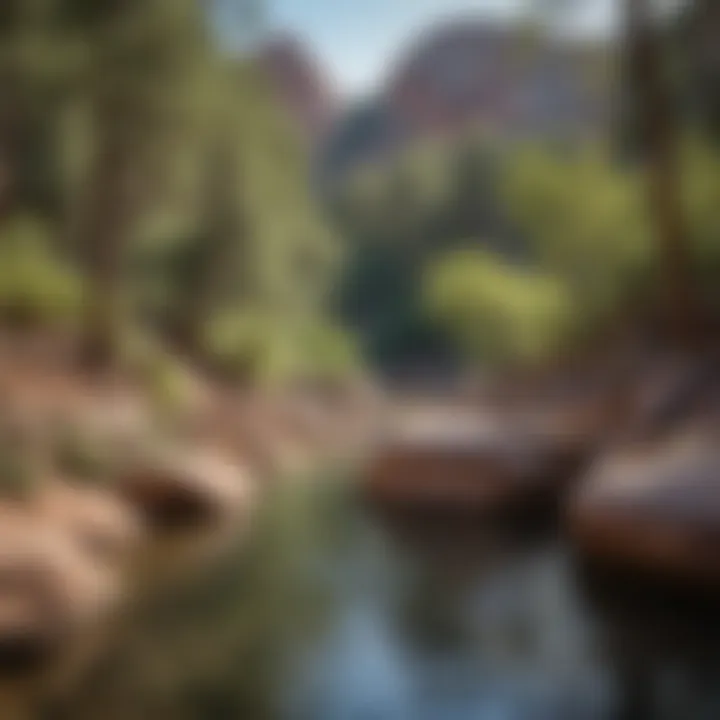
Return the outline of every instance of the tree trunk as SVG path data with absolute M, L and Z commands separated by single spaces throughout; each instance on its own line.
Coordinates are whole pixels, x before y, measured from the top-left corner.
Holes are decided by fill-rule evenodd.
M 686 345 L 697 331 L 699 306 L 693 287 L 691 261 L 682 206 L 678 152 L 678 128 L 672 101 L 663 75 L 662 52 L 659 39 L 654 27 L 648 0 L 626 0 L 628 61 L 631 82 L 630 89 L 634 96 L 637 108 L 642 147 L 647 174 L 648 211 L 653 225 L 658 248 L 661 273 L 662 302 L 668 327 L 674 341 Z
M 25 145 L 23 141 L 23 120 L 20 108 L 20 98 L 16 90 L 16 81 L 11 73 L 3 73 L 0 77 L 0 85 L 3 89 L 2 107 L 0 109 L 0 222 L 17 213 L 20 194 L 20 180 L 23 160 L 22 149 Z
M 212 314 L 227 297 L 229 285 L 237 283 L 237 263 L 236 252 L 245 230 L 245 225 L 239 186 L 240 172 L 231 148 L 221 141 L 210 151 L 206 168 L 202 224 L 201 232 L 202 238 L 195 254 L 195 259 L 188 282 L 183 314 L 180 320 L 180 342 L 184 349 L 200 359 L 205 355 L 205 331 Z
M 81 235 L 80 248 L 85 265 L 87 287 L 84 334 L 81 350 L 81 364 L 88 370 L 101 371 L 110 369 L 116 360 L 122 316 L 122 270 L 124 255 L 133 218 L 133 207 L 136 194 L 135 179 L 135 165 L 138 159 L 129 129 L 132 125 L 122 113 L 112 112 L 108 108 L 97 115 L 98 140 L 95 158 L 88 185 Z

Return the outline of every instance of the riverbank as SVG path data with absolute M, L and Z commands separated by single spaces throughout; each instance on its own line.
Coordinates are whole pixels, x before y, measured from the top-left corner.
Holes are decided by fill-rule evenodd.
M 118 691 L 117 718 L 133 716 L 128 702 L 203 703 L 203 677 L 212 685 L 211 697 L 239 677 L 267 702 L 266 671 L 252 658 L 270 654 L 278 632 L 282 648 L 298 630 L 292 618 L 312 595 L 309 624 L 333 622 L 323 603 L 326 585 L 351 583 L 358 600 L 367 592 L 373 603 L 388 580 L 370 576 L 367 588 L 351 579 L 354 555 L 330 561 L 326 557 L 354 545 L 358 514 L 372 514 L 368 536 L 382 538 L 390 527 L 394 550 L 379 538 L 375 553 L 400 553 L 407 559 L 382 572 L 398 573 L 397 584 L 428 549 L 451 569 L 490 564 L 502 575 L 512 572 L 505 550 L 508 537 L 526 538 L 510 555 L 539 552 L 566 569 L 550 573 L 549 586 L 578 600 L 570 586 L 585 577 L 574 570 L 574 559 L 658 575 L 666 589 L 684 591 L 703 557 L 701 594 L 711 597 L 716 561 L 712 546 L 716 444 L 717 378 L 711 364 L 698 384 L 696 365 L 682 366 L 675 376 L 664 365 L 645 379 L 621 405 L 634 410 L 628 431 L 616 426 L 618 405 L 593 392 L 557 401 L 486 403 L 467 398 L 439 400 L 298 388 L 277 393 L 231 389 L 189 374 L 181 402 L 168 403 L 130 376 L 99 379 L 3 356 L 1 376 L 5 400 L 2 430 L 5 481 L 12 480 L 0 505 L 4 551 L 0 559 L 0 672 L 8 698 L 27 697 L 29 706 L 16 712 L 17 720 L 33 717 L 38 704 L 69 708 L 67 717 L 80 718 L 78 708 L 87 702 L 88 719 Z M 637 535 L 643 527 L 659 528 L 682 507 L 676 502 L 655 503 L 660 475 L 646 471 L 646 483 L 629 483 L 623 464 L 609 462 L 629 448 L 649 466 L 671 467 L 663 456 L 682 429 L 709 458 L 702 475 L 709 492 L 688 494 L 684 465 L 672 482 L 672 497 L 681 498 L 693 533 L 698 508 L 712 525 L 680 555 L 659 536 Z M 234 614 L 250 596 L 259 605 L 236 628 Z M 564 632 L 557 618 L 541 629 L 551 635 Z M 135 674 L 149 662 L 142 674 L 167 687 L 150 687 Z M 289 592 L 297 581 L 303 589 L 297 602 Z M 450 591 L 443 578 L 432 593 Z M 159 652 L 164 670 L 151 670 Z M 493 592 L 482 573 L 482 594 Z M 311 547 L 299 558 L 295 554 L 306 541 Z M 285 718 L 275 706 L 266 717 Z M 692 465 L 700 454 L 682 455 Z M 536 718 L 520 707 L 518 717 Z M 618 526 L 619 515 L 635 520 Z

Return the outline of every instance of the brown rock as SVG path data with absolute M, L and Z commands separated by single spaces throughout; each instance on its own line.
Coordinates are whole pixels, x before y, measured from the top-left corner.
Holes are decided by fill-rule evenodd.
M 4 506 L 0 512 L 0 678 L 44 671 L 67 650 L 80 635 L 89 631 L 114 605 L 119 593 L 116 575 L 85 557 L 65 534 L 41 521 L 23 508 Z
M 57 529 L 76 543 L 80 550 L 94 560 L 110 567 L 122 566 L 138 548 L 143 536 L 143 528 L 139 517 L 130 506 L 108 490 L 84 486 L 80 487 L 56 481 L 45 485 L 31 501 L 31 510 L 46 525 Z
M 487 510 L 497 509 L 511 503 L 529 501 L 558 493 L 585 448 L 575 437 L 554 428 L 544 428 L 543 432 L 529 423 L 511 423 L 497 416 L 482 416 L 478 413 L 440 412 L 416 412 L 409 419 L 393 431 L 380 445 L 369 467 L 367 478 L 367 488 L 370 496 L 380 501 L 426 507 L 430 509 Z
M 668 575 L 720 584 L 720 452 L 716 440 L 704 433 L 687 432 L 661 445 L 627 447 L 603 458 L 580 486 L 570 505 L 570 526 L 581 552 L 593 558 Z
M 122 495 L 126 499 L 144 515 L 151 526 L 157 530 L 182 529 L 219 523 L 236 516 L 250 506 L 252 501 L 251 485 L 245 469 L 216 452 L 169 447 L 150 453 L 142 459 L 119 480 L 118 487 Z

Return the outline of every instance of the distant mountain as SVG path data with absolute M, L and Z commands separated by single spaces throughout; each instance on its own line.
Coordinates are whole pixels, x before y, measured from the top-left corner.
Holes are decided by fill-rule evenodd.
M 388 157 L 415 141 L 431 138 L 457 136 L 476 127 L 501 140 L 537 138 L 576 139 L 600 132 L 608 125 L 610 100 L 607 56 L 602 48 L 540 38 L 517 26 L 502 26 L 467 20 L 434 29 L 420 36 L 390 74 L 387 83 L 372 103 L 351 110 L 337 126 L 326 145 L 321 163 L 327 176 L 343 175 L 359 164 Z
M 326 73 L 299 41 L 288 35 L 271 39 L 260 49 L 257 59 L 258 66 L 265 75 L 278 102 L 285 109 L 303 141 L 313 150 L 323 143 L 338 117 L 340 104 Z
M 391 78 L 384 95 L 392 112 L 405 120 L 412 135 L 451 134 L 464 129 L 469 125 L 481 125 L 504 136 L 545 134 L 564 135 L 593 131 L 602 117 L 602 97 L 588 75 L 589 48 L 545 39 L 519 28 L 466 22 L 446 26 L 419 38 Z

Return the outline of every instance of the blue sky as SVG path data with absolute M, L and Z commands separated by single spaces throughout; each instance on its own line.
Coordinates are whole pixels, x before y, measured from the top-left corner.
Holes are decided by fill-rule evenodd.
M 271 29 L 290 32 L 305 42 L 331 74 L 340 92 L 344 94 L 362 94 L 371 90 L 382 78 L 388 66 L 418 31 L 444 19 L 471 14 L 502 18 L 517 15 L 530 0 L 267 0 L 267 23 Z M 583 9 L 578 20 L 581 27 L 592 32 L 607 30 L 612 23 L 612 10 L 617 0 L 568 0 L 582 3 Z

